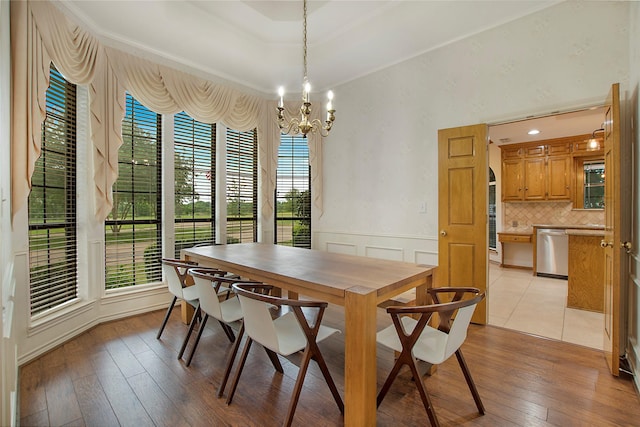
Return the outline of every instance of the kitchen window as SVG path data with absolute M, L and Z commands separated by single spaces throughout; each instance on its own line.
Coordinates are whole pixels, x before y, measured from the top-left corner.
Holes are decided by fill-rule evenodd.
M 605 177 L 604 162 L 600 160 L 596 161 L 585 161 L 583 165 L 583 203 L 584 209 L 604 209 L 604 181 Z

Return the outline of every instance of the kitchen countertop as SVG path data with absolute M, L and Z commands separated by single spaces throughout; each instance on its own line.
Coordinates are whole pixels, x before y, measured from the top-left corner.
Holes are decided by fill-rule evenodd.
M 557 229 L 581 229 L 600 230 L 604 230 L 604 225 L 600 224 L 531 224 L 534 229 L 538 228 Z
M 531 224 L 530 226 L 520 227 L 508 227 L 498 232 L 498 234 L 527 235 L 534 235 L 537 229 L 560 229 L 583 230 L 604 230 L 604 225 L 600 224 Z
M 524 230 L 520 229 L 516 230 L 512 230 L 503 230 L 497 233 L 497 234 L 501 234 L 520 235 L 531 235 L 533 234 L 532 229 Z
M 584 236 L 593 236 L 600 237 L 604 236 L 604 229 L 566 229 L 565 232 L 567 235 Z

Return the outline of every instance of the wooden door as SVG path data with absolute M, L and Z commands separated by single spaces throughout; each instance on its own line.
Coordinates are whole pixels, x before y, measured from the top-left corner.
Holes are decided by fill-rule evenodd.
M 472 286 L 486 292 L 488 277 L 488 133 L 486 124 L 481 124 L 441 130 L 438 131 L 439 151 L 438 161 L 439 167 L 438 181 L 439 193 L 439 224 L 438 267 L 435 277 L 436 286 Z M 486 324 L 487 320 L 486 297 L 476 308 L 472 321 L 479 324 Z
M 624 253 L 621 244 L 622 213 L 621 208 L 622 197 L 621 186 L 621 159 L 620 155 L 621 141 L 619 84 L 613 84 L 606 102 L 607 109 L 605 115 L 604 130 L 605 184 L 605 226 L 604 237 L 601 243 L 604 251 L 604 282 L 605 287 L 604 304 L 604 351 L 607 362 L 612 374 L 618 377 L 621 336 L 620 331 L 621 295 L 620 291 L 621 281 L 621 259 Z

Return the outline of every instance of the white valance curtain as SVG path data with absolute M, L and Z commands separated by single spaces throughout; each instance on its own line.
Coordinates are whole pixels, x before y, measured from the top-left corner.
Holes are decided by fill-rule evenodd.
M 97 220 L 105 220 L 113 206 L 112 187 L 118 175 L 118 149 L 122 143 L 121 125 L 125 112 L 125 91 L 129 92 L 144 105 L 158 113 L 171 114 L 184 111 L 196 120 L 207 123 L 219 122 L 236 130 L 245 131 L 257 128 L 262 181 L 261 197 L 263 212 L 272 212 L 279 139 L 279 130 L 275 122 L 275 102 L 240 92 L 102 45 L 94 36 L 74 23 L 47 1 L 11 1 L 12 76 L 13 103 L 12 126 L 12 211 L 13 215 L 26 204 L 35 163 L 41 152 L 41 126 L 46 114 L 45 96 L 49 81 L 49 68 L 51 61 L 69 81 L 76 84 L 85 84 L 89 87 L 95 187 L 96 191 L 95 212 Z M 309 139 L 312 172 L 312 192 L 316 209 L 322 212 L 321 182 L 320 138 L 315 136 Z

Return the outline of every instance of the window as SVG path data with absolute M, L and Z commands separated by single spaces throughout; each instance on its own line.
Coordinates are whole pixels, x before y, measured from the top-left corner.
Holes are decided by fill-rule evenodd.
M 490 167 L 489 172 L 489 238 L 489 248 L 495 250 L 497 249 L 496 238 L 496 180 L 495 175 L 492 169 Z
M 296 247 L 311 248 L 311 200 L 309 152 L 306 138 L 299 136 L 292 136 L 282 135 L 278 155 L 278 163 L 276 181 L 275 243 Z
M 604 163 L 601 159 L 594 161 L 585 161 L 583 165 L 584 194 L 583 197 L 585 209 L 604 209 L 604 185 L 605 176 Z
M 573 176 L 575 181 L 574 204 L 574 208 L 581 209 L 604 209 L 604 196 L 605 170 L 604 159 L 600 157 L 576 157 L 574 160 L 574 171 Z
M 200 243 L 215 244 L 215 190 L 216 176 L 215 172 L 216 152 L 216 125 L 203 123 L 193 120 L 186 113 L 182 112 L 174 116 L 175 172 L 175 256 L 180 257 L 180 250 Z
M 227 243 L 257 242 L 257 130 L 242 132 L 228 129 L 227 134 L 226 194 L 227 212 Z
M 50 84 L 46 94 L 46 115 L 42 128 L 41 156 L 36 162 L 32 180 L 32 188 L 28 201 L 30 293 L 30 310 L 32 316 L 60 305 L 77 297 L 76 193 L 76 86 L 68 82 L 64 78 L 52 65 L 50 72 Z
M 126 114 L 122 124 L 123 143 L 118 152 L 119 175 L 113 190 L 114 206 L 105 223 L 106 289 L 136 285 L 161 280 L 161 147 L 161 116 L 149 110 L 127 93 L 126 98 Z

